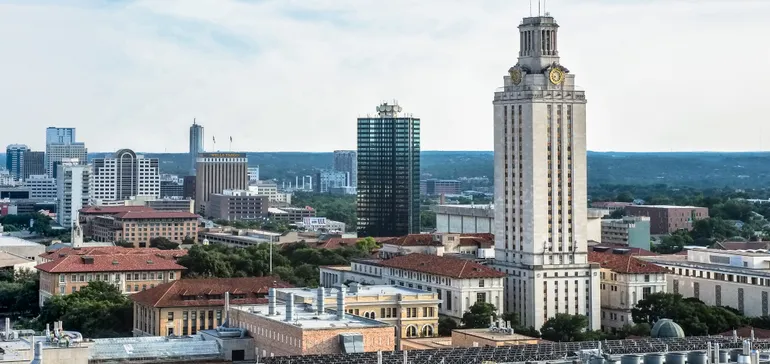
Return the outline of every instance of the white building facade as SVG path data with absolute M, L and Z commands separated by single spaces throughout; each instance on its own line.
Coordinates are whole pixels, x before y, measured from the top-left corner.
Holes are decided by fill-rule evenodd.
M 507 274 L 505 311 L 518 313 L 523 324 L 539 329 L 545 321 L 559 313 L 587 315 L 590 329 L 600 329 L 599 266 L 588 262 L 587 232 L 586 103 L 584 91 L 575 88 L 575 76 L 560 64 L 558 49 L 558 25 L 551 16 L 525 17 L 520 25 L 520 50 L 517 64 L 509 69 L 509 75 L 504 77 L 504 86 L 497 90 L 494 97 L 495 173 L 495 244 L 497 269 Z
M 54 176 L 54 172 L 57 171 L 56 166 L 66 160 L 77 159 L 81 165 L 85 165 L 87 162 L 87 149 L 83 143 L 72 143 L 68 144 L 47 144 L 45 155 L 46 171 L 49 176 Z
M 770 314 L 770 254 L 762 252 L 708 249 L 692 249 L 685 255 L 639 257 L 668 269 L 667 282 L 667 292 L 680 294 L 686 298 L 691 297 L 696 298 L 711 306 L 729 306 L 750 317 L 765 316 Z
M 484 205 L 439 205 L 431 206 L 432 211 L 436 213 L 436 233 L 462 233 L 466 234 L 473 233 L 494 233 L 494 205 L 490 204 Z
M 56 179 L 47 175 L 31 175 L 22 183 L 26 187 L 30 189 L 30 198 L 49 201 L 54 201 L 57 197 L 57 184 Z
M 320 267 L 320 286 L 332 287 L 351 282 L 366 284 L 387 284 L 436 292 L 439 300 L 439 314 L 444 315 L 460 320 L 462 316 L 470 307 L 478 302 L 492 303 L 497 309 L 498 315 L 503 313 L 502 307 L 504 275 L 492 269 L 472 261 L 420 254 L 410 254 L 382 261 L 376 260 L 355 260 L 350 267 Z
M 122 149 L 115 153 L 114 157 L 93 159 L 93 174 L 91 180 L 91 198 L 95 201 L 112 201 L 125 200 L 134 197 L 141 197 L 160 198 L 160 183 L 159 160 L 155 158 L 146 158 L 128 149 Z
M 79 210 L 88 205 L 90 196 L 90 181 L 91 167 L 86 165 L 81 165 L 77 159 L 65 159 L 57 167 L 57 221 L 62 227 L 69 228 L 73 226 L 73 222 L 77 220 Z

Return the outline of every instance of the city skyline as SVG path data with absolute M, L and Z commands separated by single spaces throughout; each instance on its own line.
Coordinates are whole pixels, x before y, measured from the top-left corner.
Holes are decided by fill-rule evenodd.
M 7 102 L 2 119 L 25 126 L 5 129 L 0 135 L 0 145 L 26 143 L 33 150 L 44 149 L 43 129 L 59 124 L 78 128 L 78 138 L 95 151 L 113 151 L 124 146 L 138 151 L 179 152 L 187 151 L 186 131 L 193 117 L 207 128 L 206 150 L 210 149 L 212 135 L 221 140 L 216 149 L 227 149 L 226 140 L 233 135 L 233 150 L 274 151 L 326 151 L 355 148 L 355 117 L 374 112 L 370 106 L 393 97 L 423 120 L 423 150 L 492 150 L 491 93 L 499 84 L 498 70 L 515 60 L 516 39 L 510 39 L 521 17 L 529 15 L 529 1 L 442 4 L 431 2 L 384 8 L 374 1 L 293 3 L 286 2 L 222 3 L 137 1 L 91 5 L 71 1 L 69 6 L 43 0 L 0 4 L 0 31 L 16 35 L 0 42 L 7 54 L 0 94 Z M 724 53 L 746 48 L 766 60 L 768 50 L 757 46 L 770 26 L 761 24 L 770 4 L 757 1 L 665 1 L 612 3 L 598 0 L 575 2 L 551 0 L 547 10 L 572 31 L 561 51 L 582 74 L 580 87 L 592 89 L 587 148 L 598 151 L 770 150 L 770 138 L 764 138 L 760 120 L 762 85 L 770 79 L 766 72 L 750 72 L 753 56 L 735 74 L 725 62 Z M 712 85 L 726 83 L 743 92 L 714 93 Z M 449 100 L 462 100 L 461 107 L 446 107 Z M 44 22 L 50 27 L 33 27 Z

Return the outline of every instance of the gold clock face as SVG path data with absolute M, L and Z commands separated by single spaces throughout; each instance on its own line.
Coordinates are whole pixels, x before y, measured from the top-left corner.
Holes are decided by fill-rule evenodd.
M 521 70 L 517 68 L 511 71 L 510 72 L 511 81 L 516 85 L 520 84 L 520 83 L 522 80 L 522 75 Z
M 556 85 L 562 83 L 564 80 L 565 76 L 564 72 L 560 69 L 556 68 L 552 68 L 549 74 L 549 78 L 550 82 Z

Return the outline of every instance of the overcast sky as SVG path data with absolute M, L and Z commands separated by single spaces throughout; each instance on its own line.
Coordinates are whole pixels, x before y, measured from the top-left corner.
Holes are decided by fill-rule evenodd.
M 0 145 L 24 143 L 35 149 L 43 149 L 46 126 L 72 126 L 90 151 L 113 151 L 124 147 L 139 151 L 186 152 L 189 125 L 195 117 L 205 127 L 206 149 L 212 149 L 212 135 L 219 141 L 215 149 L 227 150 L 230 135 L 235 150 L 262 151 L 326 151 L 356 148 L 356 117 L 373 112 L 380 100 L 397 99 L 404 110 L 422 118 L 422 150 L 491 150 L 493 145 L 492 97 L 508 69 L 516 63 L 519 21 L 530 13 L 528 0 L 300 0 L 230 1 L 226 0 L 80 1 L 0 0 Z M 576 75 L 576 83 L 585 89 L 588 102 L 588 149 L 612 151 L 770 150 L 768 101 L 770 78 L 770 0 L 725 0 L 547 0 L 547 9 L 560 25 L 559 42 L 561 63 Z

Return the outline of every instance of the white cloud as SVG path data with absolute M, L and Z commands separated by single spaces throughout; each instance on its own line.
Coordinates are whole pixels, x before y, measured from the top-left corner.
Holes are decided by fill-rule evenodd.
M 24 1 L 0 2 L 0 101 L 0 144 L 23 143 L 42 150 L 46 126 L 74 126 L 91 151 L 111 151 L 126 147 L 141 151 L 186 151 L 188 127 L 194 117 L 206 127 L 207 149 L 213 134 L 219 138 L 218 149 L 228 149 L 224 141 L 232 134 L 235 149 L 258 151 L 295 150 L 316 152 L 355 147 L 355 117 L 372 112 L 379 100 L 397 98 L 405 110 L 421 117 L 423 150 L 492 150 L 492 95 L 508 68 L 515 64 L 518 47 L 517 24 L 530 13 L 528 1 L 392 0 L 282 0 L 250 1 L 112 1 L 96 8 L 84 2 Z M 551 0 L 547 6 L 561 26 L 559 43 L 562 63 L 575 73 L 589 100 L 589 148 L 596 150 L 767 150 L 770 138 L 763 137 L 767 114 L 762 107 L 770 55 L 763 36 L 770 33 L 770 1 L 563 1 Z

